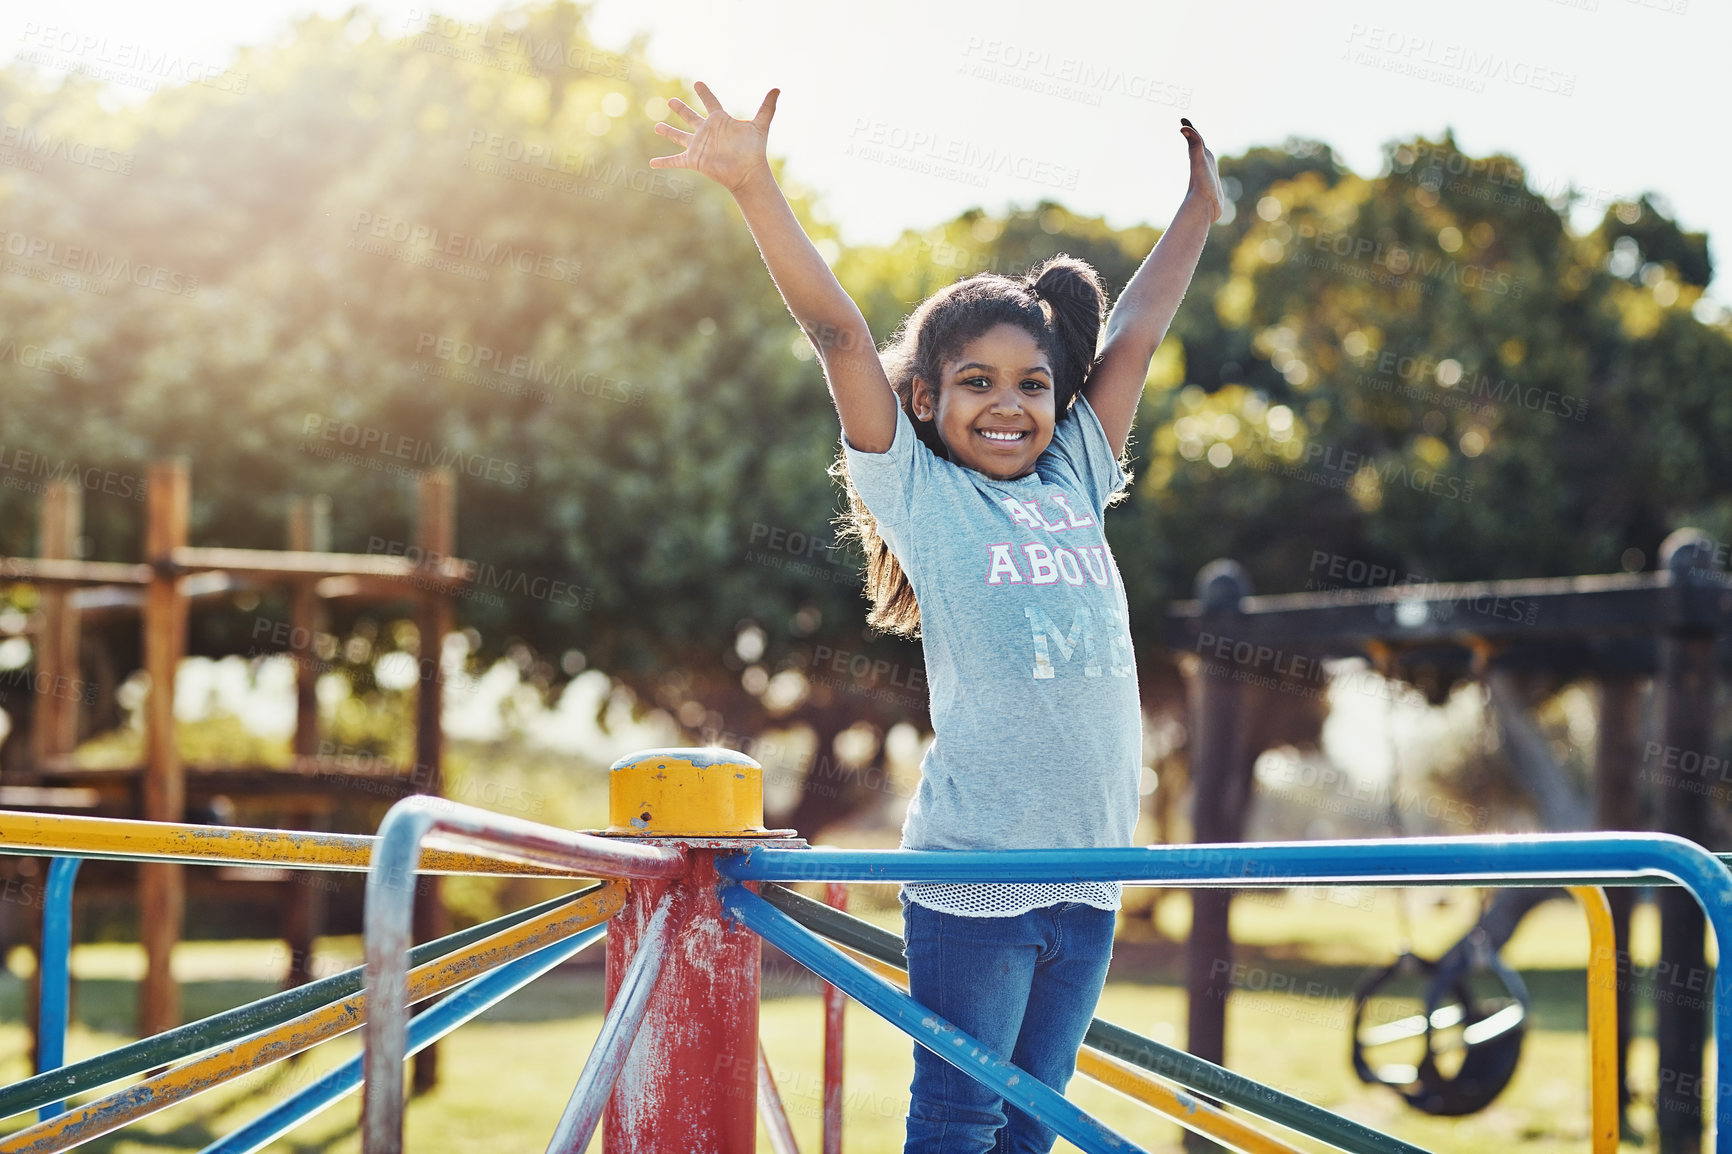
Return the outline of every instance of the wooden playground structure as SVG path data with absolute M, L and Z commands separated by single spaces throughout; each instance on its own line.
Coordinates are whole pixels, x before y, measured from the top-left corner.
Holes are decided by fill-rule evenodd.
M 1191 722 L 1196 842 L 1240 842 L 1245 835 L 1257 749 L 1248 749 L 1242 717 L 1253 684 L 1279 692 L 1319 692 L 1324 659 L 1360 655 L 1382 676 L 1441 688 L 1462 677 L 1484 681 L 1504 671 L 1543 672 L 1562 678 L 1591 677 L 1596 683 L 1599 722 L 1591 806 L 1552 831 L 1642 830 L 1642 790 L 1654 798 L 1658 830 L 1704 844 L 1712 841 L 1701 773 L 1645 771 L 1641 684 L 1651 678 L 1656 694 L 1649 749 L 1691 752 L 1700 768 L 1714 746 L 1715 701 L 1720 676 L 1732 668 L 1732 590 L 1708 535 L 1687 527 L 1671 534 L 1661 548 L 1657 571 L 1454 584 L 1403 581 L 1391 569 L 1386 585 L 1347 590 L 1254 596 L 1245 569 L 1228 559 L 1207 565 L 1196 577 L 1197 599 L 1169 608 L 1168 645 L 1199 657 Z M 1232 891 L 1219 888 L 1195 891 L 1188 954 L 1188 1049 L 1214 1062 L 1224 1061 L 1227 985 L 1219 962 L 1234 954 L 1227 924 Z M 1707 974 L 1703 910 L 1687 894 L 1672 888 L 1659 891 L 1663 964 L 1682 974 Z M 1661 999 L 1656 1008 L 1661 1067 L 1684 1072 L 1703 1070 L 1707 1018 L 1683 1001 Z M 1700 1123 L 1703 1102 L 1687 1078 L 1661 1082 L 1657 1107 L 1663 1152 L 1686 1149 Z M 1615 887 L 1609 894 L 1617 944 L 1626 969 L 1633 892 Z M 1632 1026 L 1632 989 L 1618 982 L 1620 1103 Z M 1523 781 L 1541 812 L 1568 813 L 1568 805 L 1545 803 L 1556 782 Z
M 419 474 L 415 542 L 409 557 L 331 552 L 329 500 L 297 498 L 290 503 L 285 550 L 263 550 L 190 545 L 190 469 L 184 458 L 153 462 L 146 481 L 144 558 L 134 564 L 79 559 L 83 490 L 71 480 L 49 481 L 42 493 L 37 556 L 0 558 L 0 579 L 39 586 L 40 598 L 25 630 L 35 651 L 28 731 L 7 738 L 28 743 L 25 757 L 0 786 L 0 807 L 56 813 L 97 815 L 176 823 L 215 806 L 296 829 L 320 829 L 340 810 L 418 792 L 438 795 L 442 789 L 441 665 L 436 641 L 452 626 L 452 597 L 468 582 L 468 566 L 455 556 L 455 486 L 449 469 Z M 294 660 L 296 699 L 292 766 L 184 766 L 175 738 L 175 673 L 186 651 L 189 610 L 246 593 L 287 592 L 288 613 L 251 652 L 288 652 Z M 411 602 L 421 646 L 414 720 L 414 774 L 383 777 L 351 759 L 321 757 L 316 683 L 323 663 L 314 654 L 328 602 Z M 81 627 L 97 617 L 137 614 L 149 690 L 144 703 L 143 759 L 136 765 L 91 770 L 72 761 L 89 692 L 58 692 L 57 687 L 88 687 L 80 668 Z M 182 1013 L 169 959 L 183 931 L 188 881 L 181 865 L 145 862 L 136 866 L 139 923 L 147 970 L 139 995 L 139 1033 L 152 1036 L 179 1025 Z M 223 885 L 254 884 L 274 892 L 290 956 L 290 986 L 307 982 L 314 938 L 320 931 L 322 890 L 291 882 L 287 871 L 256 867 L 229 870 Z M 417 935 L 432 938 L 444 930 L 437 878 L 432 878 L 415 902 Z M 416 1060 L 416 1085 L 429 1086 L 436 1079 L 434 1049 Z

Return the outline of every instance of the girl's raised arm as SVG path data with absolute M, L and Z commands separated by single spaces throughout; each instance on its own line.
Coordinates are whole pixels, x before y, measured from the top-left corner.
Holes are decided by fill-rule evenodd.
M 1187 140 L 1190 160 L 1190 176 L 1188 192 L 1173 221 L 1115 303 L 1106 323 L 1100 358 L 1082 391 L 1099 419 L 1115 454 L 1122 453 L 1136 414 L 1152 358 L 1165 335 L 1192 278 L 1211 225 L 1222 214 L 1224 198 L 1214 157 L 1188 119 L 1181 119 L 1181 132 Z
M 698 81 L 693 87 L 709 112 L 705 117 L 675 97 L 667 103 L 696 129 L 688 133 L 661 122 L 656 125 L 657 132 L 685 145 L 684 153 L 649 160 L 651 168 L 691 168 L 728 189 L 738 203 L 775 285 L 820 358 L 849 445 L 868 453 L 888 452 L 896 429 L 896 400 L 863 315 L 804 232 L 771 173 L 766 154 L 767 133 L 780 89 L 771 89 L 751 121 L 730 117 L 706 85 Z

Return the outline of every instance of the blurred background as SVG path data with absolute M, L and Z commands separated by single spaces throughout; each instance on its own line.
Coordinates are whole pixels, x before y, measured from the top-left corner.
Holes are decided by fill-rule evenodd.
M 606 765 L 644 746 L 718 743 L 763 762 L 770 822 L 827 844 L 893 845 L 929 731 L 920 648 L 865 631 L 859 553 L 836 543 L 838 420 L 811 349 L 781 302 L 731 198 L 699 177 L 647 163 L 678 150 L 651 129 L 700 78 L 740 117 L 780 87 L 770 155 L 796 211 L 881 340 L 932 290 L 980 270 L 1017 274 L 1059 251 L 1093 262 L 1116 294 L 1150 250 L 1185 193 L 1184 115 L 1215 151 L 1229 202 L 1148 380 L 1129 451 L 1135 484 L 1107 528 L 1129 595 L 1146 726 L 1142 841 L 1186 841 L 1192 834 L 1187 687 L 1197 656 L 1169 649 L 1167 610 L 1212 559 L 1234 558 L 1259 594 L 1653 571 L 1668 533 L 1693 526 L 1722 571 L 1732 533 L 1732 301 L 1715 267 L 1732 227 L 1731 164 L 1716 134 L 1727 11 L 1687 0 L 1519 0 L 1435 8 L 1363 4 L 959 4 L 599 3 L 592 5 L 22 4 L 0 21 L 0 555 L 38 556 L 43 493 L 56 480 L 80 486 L 79 559 L 132 562 L 143 556 L 150 462 L 179 455 L 191 470 L 191 544 L 281 549 L 294 500 L 328 499 L 328 549 L 415 557 L 416 472 L 440 465 L 455 475 L 455 549 L 473 576 L 439 642 L 424 643 L 410 606 L 332 601 L 315 638 L 291 639 L 286 595 L 246 590 L 198 604 L 175 682 L 180 749 L 189 766 L 293 764 L 296 652 L 317 656 L 320 754 L 395 771 L 414 764 L 412 702 L 422 662 L 442 665 L 447 795 L 573 827 L 604 826 Z M 1554 673 L 1521 673 L 1505 686 L 1521 721 L 1471 677 L 1400 681 L 1350 659 L 1330 664 L 1315 693 L 1258 697 L 1251 836 L 1310 837 L 1544 829 L 1553 824 L 1511 758 L 1576 798 L 1590 794 L 1600 714 L 1590 683 Z M 74 763 L 93 769 L 138 761 L 148 687 L 136 618 L 91 619 L 82 629 Z M 28 770 L 39 587 L 6 572 L 0 594 L 0 782 Z M 1171 979 L 1188 917 L 1182 901 L 1130 900 L 1120 933 Z M 539 893 L 530 884 L 462 879 L 445 887 L 453 918 L 478 921 Z M 1584 1149 L 1571 1110 L 1546 1108 L 1493 1142 L 1538 1126 L 1546 1149 Z M 385 803 L 358 793 L 334 820 L 370 831 Z M 126 911 L 90 912 L 89 936 L 125 936 Z M 240 913 L 212 910 L 188 936 L 227 936 Z M 1717 787 L 1702 802 L 1721 838 L 1732 798 Z M 896 921 L 893 892 L 862 892 L 856 904 Z M 1722 691 L 1711 727 L 1723 757 L 1729 720 Z M 1370 919 L 1358 896 L 1325 912 Z

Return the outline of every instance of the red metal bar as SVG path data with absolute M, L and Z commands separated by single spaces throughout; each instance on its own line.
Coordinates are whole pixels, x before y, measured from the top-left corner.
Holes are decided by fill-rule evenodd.
M 684 859 L 677 848 L 657 847 L 597 836 L 518 819 L 439 798 L 420 795 L 397 803 L 393 810 L 417 802 L 437 820 L 431 832 L 438 841 L 470 849 L 506 860 L 550 867 L 593 870 L 597 877 L 672 878 L 684 873 Z
M 798 1146 L 760 1040 L 757 1058 L 757 1081 L 759 1110 L 768 1136 L 773 1154 L 799 1154 Z
M 646 1007 L 640 1035 L 616 1081 L 603 1118 L 604 1148 L 611 1154 L 753 1154 L 756 1135 L 756 1084 L 761 948 L 759 936 L 724 916 L 717 893 L 716 849 L 689 844 L 690 874 L 673 882 L 658 879 L 634 882 L 625 907 L 609 925 L 606 972 L 606 1002 L 611 1008 L 631 960 L 644 937 L 651 914 L 670 885 L 685 887 L 689 903 L 686 924 L 666 959 L 656 992 Z
M 834 986 L 826 982 L 822 988 L 825 1019 L 823 1073 L 823 1113 L 822 1154 L 842 1154 L 843 1062 L 844 1022 L 846 995 Z M 835 909 L 847 910 L 848 889 L 844 883 L 830 881 L 826 886 L 826 902 Z

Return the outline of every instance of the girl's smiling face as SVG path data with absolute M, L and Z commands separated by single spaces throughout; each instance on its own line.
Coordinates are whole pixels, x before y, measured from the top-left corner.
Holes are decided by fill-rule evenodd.
M 1037 459 L 1051 442 L 1057 415 L 1051 364 L 1031 333 L 1017 325 L 1000 323 L 963 347 L 957 357 L 943 365 L 936 394 L 930 382 L 915 378 L 912 406 L 918 419 L 931 420 L 952 461 L 998 480 L 1013 480 L 1032 473 Z

